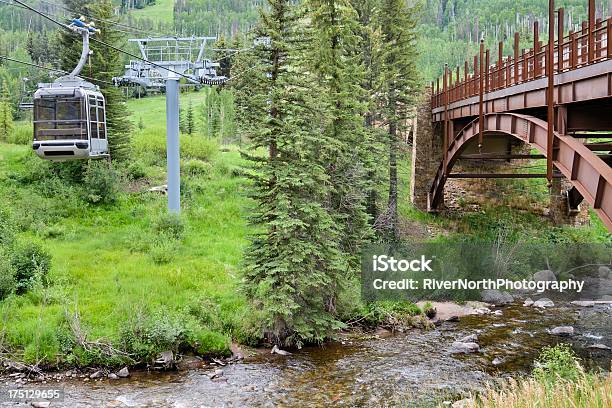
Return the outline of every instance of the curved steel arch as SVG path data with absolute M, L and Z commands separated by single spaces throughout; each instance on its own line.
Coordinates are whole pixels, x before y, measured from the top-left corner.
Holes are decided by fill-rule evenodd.
M 553 160 L 554 165 L 572 184 L 582 195 L 586 201 L 590 204 L 609 230 L 612 231 L 612 168 L 579 141 L 570 136 L 562 136 L 555 132 L 554 137 L 555 154 Z M 534 147 L 543 155 L 547 155 L 547 122 L 531 116 L 508 113 L 494 113 L 485 115 L 483 133 L 502 133 L 516 138 Z M 447 173 L 451 170 L 455 162 L 468 142 L 479 135 L 479 120 L 475 119 L 461 130 L 457 136 L 449 144 L 446 159 Z M 428 207 L 430 211 L 435 211 L 441 200 L 448 174 L 444 173 L 444 158 L 436 175 L 428 196 Z

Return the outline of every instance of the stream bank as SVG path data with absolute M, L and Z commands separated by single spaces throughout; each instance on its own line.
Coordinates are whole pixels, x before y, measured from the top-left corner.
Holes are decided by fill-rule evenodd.
M 528 374 L 542 347 L 562 342 L 570 343 L 582 359 L 584 366 L 592 370 L 609 370 L 612 353 L 608 349 L 590 348 L 595 344 L 612 347 L 612 305 L 602 304 L 586 307 L 564 304 L 544 309 L 514 304 L 494 309 L 494 313 L 466 315 L 455 321 L 444 322 L 431 331 L 415 330 L 400 334 L 364 336 L 344 336 L 342 340 L 319 347 L 308 347 L 288 356 L 257 352 L 242 362 L 221 367 L 215 363 L 182 371 L 159 373 L 134 372 L 129 378 L 92 380 L 77 378 L 48 383 L 64 387 L 66 395 L 64 402 L 52 402 L 51 407 L 261 407 L 377 406 L 430 407 L 446 401 L 458 400 L 498 379 Z M 477 335 L 479 352 L 466 354 L 453 352 L 453 344 L 457 339 Z M 552 328 L 572 326 L 575 334 L 565 337 L 552 334 Z

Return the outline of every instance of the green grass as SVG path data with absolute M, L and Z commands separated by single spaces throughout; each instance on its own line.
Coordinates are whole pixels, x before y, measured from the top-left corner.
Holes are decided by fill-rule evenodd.
M 179 241 L 156 237 L 155 222 L 165 211 L 166 197 L 145 192 L 122 193 L 116 204 L 103 206 L 89 205 L 77 197 L 69 197 L 67 203 L 59 203 L 57 195 L 40 192 L 41 183 L 17 182 L 39 162 L 29 146 L 0 144 L 0 208 L 8 208 L 25 226 L 19 238 L 39 241 L 53 257 L 48 286 L 21 296 L 12 296 L 0 303 L 1 334 L 4 344 L 28 361 L 52 364 L 74 358 L 70 351 L 63 351 L 60 333 L 66 330 L 65 312 L 78 310 L 80 321 L 90 340 L 101 339 L 117 344 L 123 343 L 122 331 L 136 311 L 144 311 L 150 315 L 166 310 L 193 325 L 193 348 L 202 353 L 226 353 L 230 339 L 245 340 L 244 322 L 249 320 L 245 301 L 238 290 L 239 268 L 248 230 L 243 212 L 248 203 L 241 191 L 247 181 L 232 174 L 231 169 L 240 165 L 242 160 L 235 148 L 225 152 L 210 151 L 213 144 L 202 136 L 192 136 L 193 141 L 184 144 L 199 153 L 190 155 L 207 164 L 205 172 L 191 172 L 183 177 L 183 218 L 186 228 L 183 238 Z M 135 131 L 135 141 L 148 137 L 163 142 L 163 96 L 130 102 L 134 123 L 142 116 L 148 127 Z M 160 154 L 145 165 L 145 173 L 152 182 L 165 181 L 165 159 Z M 197 307 L 203 302 L 214 306 L 215 318 L 201 317 L 210 311 Z M 137 150 L 136 161 L 142 161 L 146 152 Z M 70 210 L 62 212 L 58 205 Z M 158 256 L 166 258 L 161 263 Z
M 156 0 L 156 3 L 153 5 L 145 7 L 142 9 L 134 9 L 131 13 L 134 17 L 141 18 L 145 18 L 150 19 L 156 22 L 161 22 L 171 24 L 173 23 L 174 0 Z

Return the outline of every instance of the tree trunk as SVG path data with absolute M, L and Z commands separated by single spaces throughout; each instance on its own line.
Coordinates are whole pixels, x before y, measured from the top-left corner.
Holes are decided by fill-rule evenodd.
M 398 138 L 397 140 L 397 121 L 395 118 L 390 121 L 389 128 L 389 188 L 388 211 L 388 230 L 390 241 L 396 241 L 399 237 L 398 214 L 398 187 L 397 164 Z

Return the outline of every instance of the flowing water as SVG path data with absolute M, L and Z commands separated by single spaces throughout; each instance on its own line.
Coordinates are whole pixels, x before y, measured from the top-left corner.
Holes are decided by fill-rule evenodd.
M 259 353 L 241 363 L 223 367 L 224 377 L 221 381 L 210 380 L 211 366 L 168 373 L 133 373 L 129 379 L 86 382 L 79 380 L 63 383 L 66 395 L 63 403 L 53 402 L 52 407 L 311 407 L 333 406 L 350 407 L 373 406 L 430 407 L 446 400 L 454 400 L 484 387 L 486 383 L 509 375 L 516 376 L 530 372 L 534 359 L 543 346 L 563 341 L 572 343 L 588 368 L 606 370 L 610 369 L 610 351 L 588 349 L 589 345 L 596 343 L 612 346 L 612 305 L 603 305 L 593 308 L 558 307 L 544 311 L 516 306 L 503 308 L 503 315 L 467 316 L 455 323 L 448 322 L 430 331 L 413 330 L 407 333 L 367 338 L 347 337 L 341 342 L 304 349 L 290 356 L 284 356 Z M 464 355 L 451 354 L 449 348 L 454 340 L 473 333 L 478 334 L 481 352 Z M 560 338 L 547 333 L 550 328 L 562 325 L 574 325 L 577 334 L 569 338 Z

